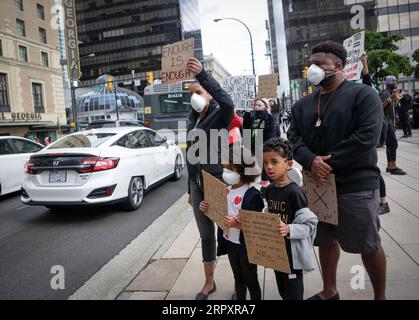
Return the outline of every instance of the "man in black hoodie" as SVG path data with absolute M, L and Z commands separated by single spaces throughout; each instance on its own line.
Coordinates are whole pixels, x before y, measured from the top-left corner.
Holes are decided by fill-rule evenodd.
M 369 86 L 352 83 L 346 80 L 342 72 L 346 62 L 347 52 L 341 44 L 327 40 L 312 48 L 308 78 L 314 85 L 319 85 L 319 90 L 305 97 L 296 103 L 292 109 L 292 121 L 288 136 L 294 148 L 295 159 L 307 170 L 311 171 L 319 184 L 324 184 L 328 175 L 333 172 L 336 178 L 339 226 L 319 222 L 314 245 L 319 246 L 319 254 L 323 278 L 323 290 L 310 299 L 316 300 L 338 300 L 339 295 L 336 289 L 336 274 L 341 248 L 347 252 L 360 254 L 373 285 L 375 299 L 385 299 L 386 261 L 379 234 L 379 180 L 380 172 L 377 166 L 377 155 L 376 146 L 378 142 L 383 122 L 383 112 L 380 100 L 376 92 Z
M 234 105 L 229 95 L 212 76 L 206 73 L 198 59 L 192 57 L 187 64 L 187 69 L 195 75 L 197 82 L 192 83 L 190 87 L 192 109 L 188 121 L 187 155 L 186 159 L 189 178 L 188 182 L 189 204 L 192 205 L 196 222 L 200 233 L 205 276 L 205 283 L 201 291 L 196 296 L 196 300 L 206 300 L 209 294 L 215 291 L 214 272 L 216 260 L 216 249 L 215 228 L 214 224 L 199 208 L 200 202 L 204 200 L 202 170 L 203 170 L 222 180 L 223 167 L 220 162 L 221 143 L 224 143 L 228 150 L 229 129 L 234 113 Z M 220 138 L 210 139 L 212 130 L 218 130 Z

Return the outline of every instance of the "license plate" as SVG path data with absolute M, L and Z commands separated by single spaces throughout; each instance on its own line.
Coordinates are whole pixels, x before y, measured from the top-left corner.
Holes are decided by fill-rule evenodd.
M 66 181 L 67 176 L 67 172 L 65 171 L 51 171 L 49 177 L 49 182 L 52 183 L 65 183 Z

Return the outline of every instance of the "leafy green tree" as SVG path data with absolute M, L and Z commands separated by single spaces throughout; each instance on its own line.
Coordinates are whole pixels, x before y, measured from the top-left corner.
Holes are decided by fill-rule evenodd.
M 404 39 L 404 37 L 400 35 L 385 36 L 378 32 L 374 32 L 366 30 L 365 33 L 365 48 L 368 55 L 368 63 L 370 72 L 373 76 L 373 82 L 377 87 L 384 77 L 391 74 L 397 77 L 401 74 L 409 76 L 413 73 L 414 68 L 411 64 L 409 57 L 401 55 L 396 52 L 399 48 L 396 43 Z

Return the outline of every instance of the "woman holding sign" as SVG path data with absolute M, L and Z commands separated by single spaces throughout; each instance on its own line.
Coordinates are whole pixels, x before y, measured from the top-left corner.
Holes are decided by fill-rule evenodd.
M 218 156 L 221 149 L 217 139 L 216 143 L 211 143 L 210 134 L 210 130 L 225 130 L 219 134 L 228 147 L 229 134 L 228 130 L 234 114 L 234 104 L 227 92 L 223 90 L 218 82 L 210 75 L 205 72 L 200 61 L 195 58 L 191 58 L 187 64 L 187 70 L 195 75 L 197 82 L 190 84 L 191 103 L 192 109 L 189 118 L 188 127 L 187 155 L 186 159 L 189 178 L 188 182 L 189 204 L 192 205 L 196 222 L 200 233 L 202 244 L 202 256 L 204 265 L 205 279 L 205 283 L 201 291 L 196 296 L 196 300 L 206 300 L 209 294 L 215 291 L 214 272 L 216 261 L 216 248 L 215 227 L 214 222 L 207 217 L 198 207 L 203 199 L 204 201 L 202 169 L 221 180 L 222 179 L 223 169 Z M 215 163 L 209 160 L 216 159 Z

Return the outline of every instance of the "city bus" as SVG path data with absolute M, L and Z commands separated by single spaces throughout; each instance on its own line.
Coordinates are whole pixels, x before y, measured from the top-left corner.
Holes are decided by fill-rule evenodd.
M 168 129 L 176 133 L 186 132 L 186 123 L 191 109 L 189 87 L 193 80 L 179 82 L 178 84 L 153 84 L 146 87 L 144 91 L 144 125 L 155 130 L 163 131 Z

